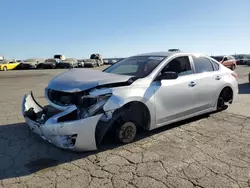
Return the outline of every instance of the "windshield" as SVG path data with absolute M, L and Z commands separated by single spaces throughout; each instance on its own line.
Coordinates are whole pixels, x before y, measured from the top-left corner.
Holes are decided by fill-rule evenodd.
M 224 56 L 213 56 L 211 57 L 218 61 L 222 61 L 223 57 Z
M 166 57 L 158 56 L 136 56 L 134 57 L 126 58 L 120 61 L 115 64 L 104 70 L 104 72 L 117 74 L 134 76 L 137 77 L 145 77 L 151 73 Z

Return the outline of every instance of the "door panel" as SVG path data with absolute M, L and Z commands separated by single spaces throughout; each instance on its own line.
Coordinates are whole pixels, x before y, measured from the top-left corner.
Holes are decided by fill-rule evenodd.
M 195 111 L 193 103 L 194 103 L 194 97 L 193 93 L 195 92 L 196 86 L 196 82 L 193 68 L 192 67 L 188 56 L 181 56 L 183 57 L 178 57 L 172 60 L 168 63 L 166 65 L 160 72 L 176 72 L 179 78 L 170 80 L 170 79 L 166 80 L 154 81 L 153 84 L 155 88 L 155 103 L 156 119 L 156 123 L 158 127 L 163 125 L 169 121 L 188 115 L 193 114 Z
M 198 111 L 205 110 L 211 108 L 215 105 L 215 103 L 217 100 L 217 94 L 220 89 L 220 82 L 222 81 L 220 73 L 213 65 L 211 61 L 209 59 L 201 57 L 192 57 L 195 69 L 196 75 L 195 73 L 195 78 L 197 82 L 196 88 L 196 92 L 194 93 L 195 101 L 194 105 L 197 107 L 195 108 L 200 110 Z
M 196 87 L 196 91 L 194 94 L 195 99 L 195 103 L 194 103 L 197 109 L 201 110 L 205 110 L 211 108 L 215 105 L 217 94 L 220 88 L 219 85 L 220 87 L 221 78 L 218 72 L 216 71 L 217 72 L 205 73 L 201 73 L 196 75 L 197 84 Z
M 196 84 L 195 86 L 196 81 L 194 75 L 190 75 L 186 76 L 182 76 L 178 78 L 175 80 L 164 80 L 153 83 L 155 84 L 155 94 L 156 116 L 156 122 L 157 126 L 160 126 L 167 122 L 187 115 L 192 114 L 197 110 L 195 109 L 194 108 L 194 92 L 196 88 Z M 193 81 L 193 84 L 189 84 L 192 83 Z

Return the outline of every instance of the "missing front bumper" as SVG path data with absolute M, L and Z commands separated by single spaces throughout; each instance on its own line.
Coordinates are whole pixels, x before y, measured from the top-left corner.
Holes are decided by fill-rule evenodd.
M 58 119 L 62 118 L 73 112 L 77 110 L 77 107 L 74 105 L 67 108 L 66 110 L 58 112 L 48 117 L 42 106 L 37 103 L 31 91 L 30 93 L 24 96 L 22 103 L 22 111 L 24 118 L 30 129 L 32 131 L 37 134 L 45 140 L 49 141 L 51 143 L 56 146 L 64 149 L 68 149 L 74 151 L 87 151 L 96 150 L 97 148 L 96 140 L 95 136 L 96 132 L 96 127 L 99 121 L 103 114 L 100 114 L 83 119 L 78 119 L 60 122 L 58 122 Z M 33 111 L 33 113 L 28 113 L 29 111 Z

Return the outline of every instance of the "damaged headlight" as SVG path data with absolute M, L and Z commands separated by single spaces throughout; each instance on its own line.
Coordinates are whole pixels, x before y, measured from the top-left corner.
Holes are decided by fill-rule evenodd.
M 81 118 L 85 118 L 91 116 L 92 116 L 98 113 L 98 112 L 102 112 L 102 108 L 111 96 L 111 94 L 105 94 L 107 95 L 97 96 L 83 96 L 81 102 L 82 105 L 79 106 L 79 110 L 78 113 Z M 88 104 L 86 105 L 86 102 Z M 89 107 L 85 107 L 87 106 L 88 106 Z
M 73 147 L 75 144 L 76 139 L 77 135 L 78 134 L 73 134 L 75 135 L 64 135 L 60 136 L 60 138 L 61 144 L 65 147 Z

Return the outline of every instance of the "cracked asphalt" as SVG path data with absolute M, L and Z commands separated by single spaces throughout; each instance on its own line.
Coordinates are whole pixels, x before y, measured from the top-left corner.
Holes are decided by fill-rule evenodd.
M 238 66 L 236 71 L 239 75 L 239 96 L 237 101 L 224 112 L 201 116 L 184 121 L 149 132 L 140 133 L 134 143 L 126 145 L 117 145 L 107 138 L 97 152 L 75 153 L 59 149 L 44 141 L 34 134 L 30 132 L 21 114 L 21 106 L 22 96 L 32 89 L 36 98 L 41 104 L 46 104 L 43 95 L 45 86 L 51 78 L 63 70 L 45 70 L 0 72 L 0 155 L 0 187 L 33 187 L 52 187 L 99 187 L 110 188 L 115 187 L 138 188 L 156 188 L 160 187 L 179 188 L 208 188 L 212 187 L 239 188 L 250 187 L 250 87 L 247 76 L 250 71 L 250 67 Z

